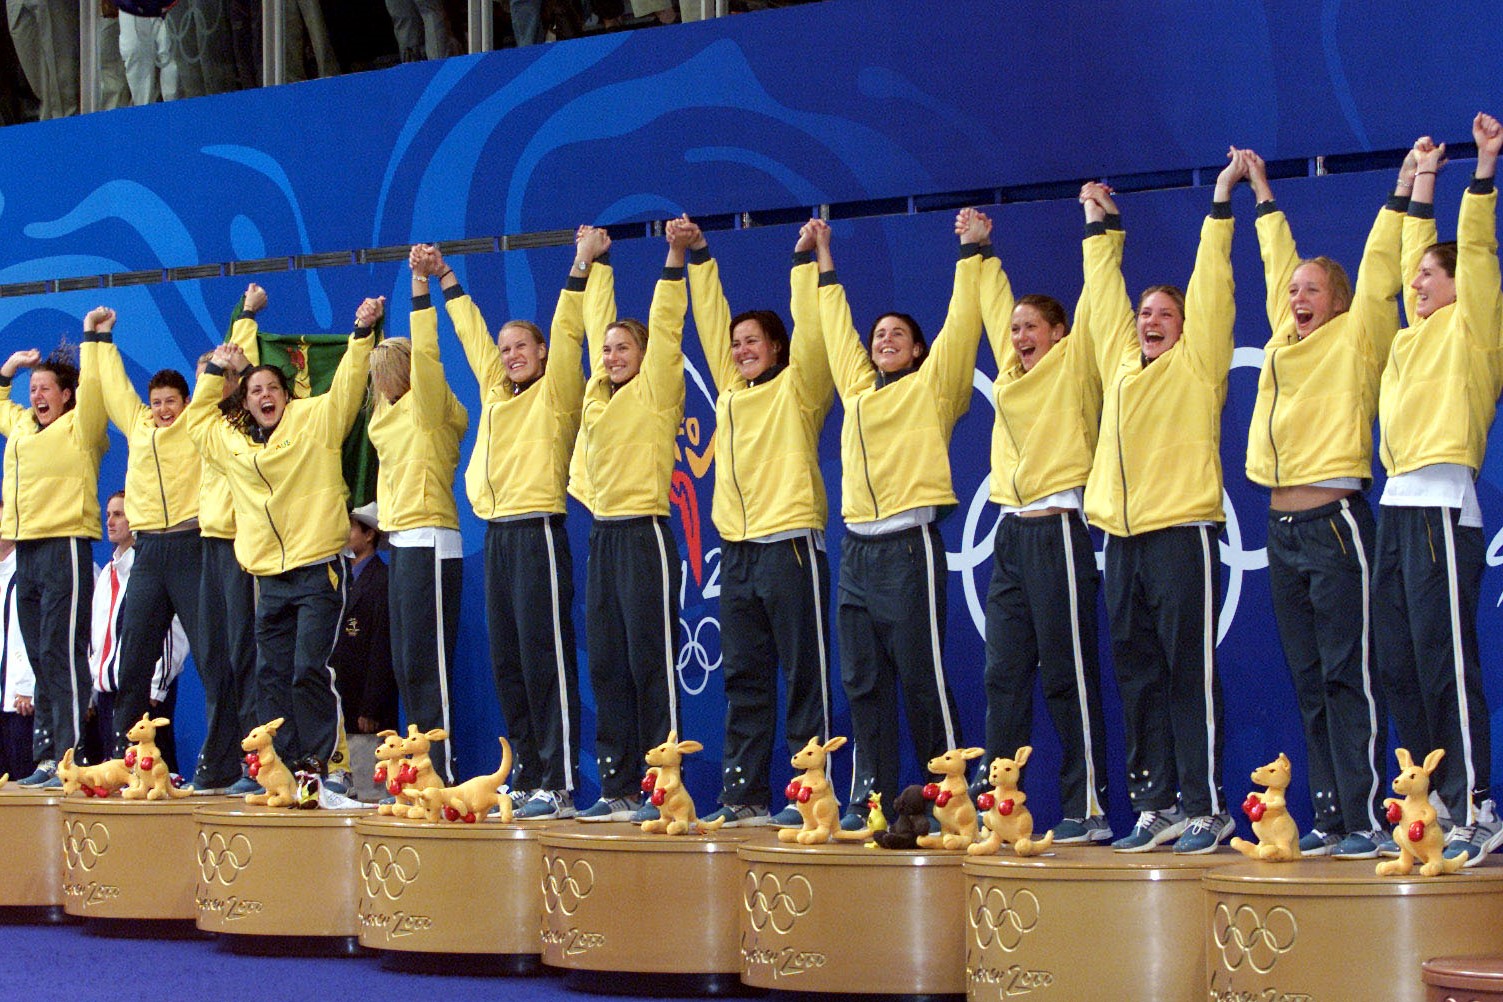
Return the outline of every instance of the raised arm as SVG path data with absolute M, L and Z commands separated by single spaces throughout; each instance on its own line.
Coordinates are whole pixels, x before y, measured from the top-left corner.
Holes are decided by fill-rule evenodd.
M 322 412 L 320 418 L 322 432 L 328 445 L 337 449 L 349 432 L 364 400 L 369 369 L 369 357 L 374 341 L 373 330 L 384 314 L 384 297 L 365 299 L 356 310 L 355 326 L 326 393 L 308 400 L 307 404 L 319 406 Z
M 788 378 L 793 379 L 805 404 L 817 408 L 827 408 L 832 401 L 833 384 L 821 326 L 818 282 L 819 278 L 818 266 L 814 259 L 816 238 L 812 220 L 802 227 L 794 250 L 790 281 L 790 306 L 794 327 L 791 337 Z
M 976 355 L 982 331 L 982 322 L 979 301 L 979 284 L 983 255 L 989 256 L 991 221 L 985 213 L 964 208 L 957 216 L 956 231 L 960 238 L 959 255 L 955 270 L 948 312 L 943 326 L 931 345 L 929 358 L 919 372 L 934 387 L 944 415 L 953 424 L 967 411 L 971 396 Z
M 685 262 L 688 247 L 701 236 L 698 227 L 684 219 L 670 221 L 666 234 L 668 248 L 662 276 L 656 286 L 649 314 L 649 334 L 640 372 L 659 407 L 683 405 L 683 378 L 682 336 L 687 300 Z
M 844 401 L 876 385 L 876 372 L 856 330 L 843 286 L 839 282 L 830 248 L 831 233 L 828 224 L 822 220 L 812 220 L 819 274 L 820 321 L 824 344 L 835 389 Z
M 250 367 L 260 363 L 257 314 L 266 306 L 268 299 L 265 289 L 254 283 L 250 283 L 242 299 L 240 307 L 232 321 L 229 342 L 239 347 Z
M 1458 223 L 1458 245 L 1456 287 L 1458 309 L 1474 342 L 1488 348 L 1495 348 L 1503 334 L 1503 315 L 1500 311 L 1500 272 L 1496 234 L 1497 195 L 1494 178 L 1499 152 L 1503 145 L 1503 126 L 1494 116 L 1478 113 L 1473 124 L 1473 134 L 1478 150 L 1478 161 L 1473 180 L 1463 198 Z
M 200 453 L 212 464 L 221 469 L 227 468 L 232 455 L 230 436 L 237 434 L 224 419 L 219 405 L 223 397 L 224 372 L 236 371 L 239 359 L 244 357 L 233 344 L 221 344 L 215 348 L 195 386 L 192 398 L 180 418 Z
M 1291 319 L 1289 287 L 1301 259 L 1286 216 L 1279 208 L 1268 180 L 1266 166 L 1262 158 L 1252 151 L 1247 151 L 1248 182 L 1255 195 L 1257 217 L 1256 228 L 1265 276 L 1265 307 L 1271 331 L 1275 333 Z
M 437 317 L 431 290 L 437 277 L 446 309 L 469 365 L 478 382 L 481 401 L 504 381 L 505 375 L 496 344 L 491 337 L 485 318 L 471 297 L 465 294 L 435 244 L 418 244 L 409 251 L 409 265 L 412 275 L 412 311 L 410 315 L 410 332 L 416 357 L 419 338 L 430 340 L 437 355 Z
M 106 307 L 98 307 L 85 317 L 86 339 L 92 333 L 97 346 L 91 353 L 95 364 L 106 411 L 110 420 L 124 434 L 128 436 L 147 408 L 132 385 L 126 372 L 122 358 L 112 338 L 116 316 L 114 311 Z
M 604 269 L 588 269 L 588 276 L 581 276 L 576 268 L 572 267 L 557 301 L 549 339 L 547 365 L 544 382 L 561 406 L 570 411 L 577 411 L 582 402 L 584 379 L 581 363 L 585 333 L 583 314 L 583 303 L 588 294 L 589 283 L 602 281 Z
M 20 369 L 33 367 L 41 363 L 40 350 L 32 348 L 14 352 L 0 367 L 0 388 L 12 389 L 15 375 Z M 10 399 L 9 391 L 5 398 L 0 401 L 0 436 L 9 437 L 12 433 L 15 423 L 24 416 L 27 408 Z
M 1424 252 L 1438 240 L 1434 216 L 1434 192 L 1437 174 L 1446 165 L 1445 144 L 1436 145 L 1427 135 L 1417 140 L 1413 148 L 1416 154 L 1416 168 L 1414 172 L 1412 193 L 1407 214 L 1402 226 L 1401 249 L 1401 263 L 1406 321 L 1412 325 L 1417 321 L 1417 294 L 1412 285 L 1417 275 Z
M 1224 379 L 1228 373 L 1234 348 L 1235 291 L 1231 262 L 1231 244 L 1234 225 L 1230 202 L 1232 189 L 1248 176 L 1248 151 L 1231 148 L 1228 153 L 1228 164 L 1218 176 L 1211 211 L 1203 222 L 1195 266 L 1185 292 L 1185 320 L 1181 343 L 1197 362 L 1208 379 Z
M 702 231 L 695 242 L 689 245 L 688 280 L 695 326 L 713 380 L 719 392 L 739 383 L 739 374 L 733 361 L 730 343 L 730 323 L 732 314 L 721 284 L 717 262 L 710 252 Z M 681 220 L 693 224 L 686 214 Z
M 1367 239 L 1353 292 L 1352 312 L 1357 330 L 1367 339 L 1373 362 L 1381 372 L 1399 325 L 1398 300 L 1402 287 L 1401 250 L 1401 233 L 1418 163 L 1417 156 L 1412 149 L 1403 160 L 1393 194 L 1379 212 Z
M 79 375 L 75 399 L 74 434 L 80 447 L 103 453 L 108 446 L 107 437 L 108 416 L 100 376 L 102 345 L 99 338 L 108 337 L 114 322 L 114 311 L 101 307 L 91 312 L 85 319 L 83 341 L 79 348 Z M 88 317 L 94 317 L 92 326 Z M 100 313 L 107 314 L 107 321 Z
M 417 291 L 419 284 L 419 271 L 413 269 L 413 312 L 410 319 L 411 363 L 409 377 L 409 391 L 414 396 L 414 416 L 418 425 L 429 428 L 438 427 L 447 423 L 454 398 L 447 382 L 440 351 L 436 315 L 429 299 L 425 309 L 417 309 L 421 301 Z M 421 283 L 425 289 L 430 284 L 431 276 L 424 270 Z M 452 277 L 452 269 L 445 269 L 449 272 L 444 277 Z M 491 356 L 498 354 L 491 345 Z M 484 323 L 482 318 L 481 329 L 484 338 Z M 409 263 L 413 260 L 410 252 Z
M 580 226 L 576 241 L 575 274 L 594 277 L 595 281 L 587 283 L 584 305 L 584 320 L 588 349 L 587 363 L 589 373 L 593 374 L 603 351 L 606 331 L 617 318 L 613 267 L 609 263 L 610 236 L 604 228 Z
M 986 334 L 1000 375 L 1008 371 L 1018 362 L 1010 334 L 1012 313 L 1015 307 L 1015 299 L 1008 276 L 995 255 L 989 255 L 982 262 L 979 283 L 979 307 Z M 983 243 L 990 247 L 990 233 L 988 232 Z M 961 225 L 958 217 L 957 228 Z
M 1127 291 L 1121 268 L 1125 236 L 1111 188 L 1097 182 L 1089 182 L 1081 188 L 1079 199 L 1084 211 L 1085 231 L 1082 247 L 1084 273 L 1082 299 L 1092 325 L 1091 344 L 1095 350 L 1097 367 L 1104 382 L 1121 361 L 1123 353 L 1138 346 L 1134 307 Z M 1078 331 L 1083 326 L 1078 311 L 1073 330 Z

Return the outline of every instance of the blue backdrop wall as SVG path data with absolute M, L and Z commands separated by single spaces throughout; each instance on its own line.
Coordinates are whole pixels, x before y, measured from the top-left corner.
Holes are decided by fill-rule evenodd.
M 1503 90 L 1484 40 L 1503 34 L 1503 11 L 1488 9 L 1412 32 L 1412 6 L 1237 2 L 1156 15 L 1126 4 L 1038 5 L 1003 22 L 981 0 L 834 0 L 806 8 L 403 67 L 364 75 L 0 130 L 0 353 L 77 336 L 81 314 L 102 301 L 121 313 L 117 339 L 140 386 L 157 367 L 183 368 L 220 336 L 247 280 L 231 263 L 269 258 L 267 329 L 345 329 L 360 298 L 384 293 L 392 303 L 390 333 L 405 332 L 406 270 L 353 252 L 419 240 L 492 238 L 450 261 L 489 318 L 547 317 L 573 254 L 544 232 L 587 222 L 613 225 L 621 313 L 644 317 L 664 248 L 643 223 L 685 211 L 709 216 L 732 308 L 787 307 L 787 260 L 801 215 L 835 202 L 837 259 L 860 326 L 893 305 L 939 329 L 953 260 L 950 212 L 961 201 L 992 203 L 1000 255 L 1017 288 L 1073 300 L 1080 287 L 1079 208 L 1065 193 L 1081 177 L 1103 176 L 1144 190 L 1125 196 L 1128 286 L 1186 281 L 1214 173 L 1229 142 L 1293 163 L 1404 148 L 1420 132 L 1465 142 L 1472 112 L 1503 107 Z M 1239 800 L 1247 771 L 1282 750 L 1302 759 L 1299 725 L 1268 602 L 1263 523 L 1268 498 L 1241 476 L 1246 431 L 1266 329 L 1250 196 L 1237 193 L 1238 349 L 1223 426 L 1227 499 L 1220 657 L 1227 696 L 1228 791 Z M 706 807 L 716 791 L 722 710 L 717 612 L 719 543 L 709 519 L 714 439 L 712 387 L 691 326 L 686 339 L 688 402 L 677 445 L 688 484 L 673 513 L 685 568 L 679 673 L 687 732 L 708 746 L 690 767 L 690 784 Z M 996 510 L 986 503 L 993 359 L 982 349 L 970 414 L 957 427 L 951 452 L 961 506 L 943 524 L 951 573 L 946 660 L 968 742 L 981 740 L 982 610 Z M 1392 179 L 1389 169 L 1275 182 L 1305 250 L 1333 254 L 1354 269 L 1367 228 Z M 465 514 L 466 572 L 456 742 L 470 772 L 492 766 L 500 721 L 486 657 L 479 548 L 484 525 Z M 1481 618 L 1484 651 L 1498 648 L 1503 470 L 1495 448 L 1478 485 L 1491 542 Z M 1031 785 L 1042 818 L 1056 818 L 1058 748 L 1041 707 Z M 1115 688 L 1108 684 L 1114 823 L 1127 824 Z M 446 321 L 441 340 L 455 390 L 474 414 L 476 388 Z M 832 511 L 838 511 L 838 405 L 821 445 Z M 1442 177 L 1438 214 L 1449 233 L 1468 164 L 1458 163 Z M 193 681 L 185 681 L 178 718 L 191 747 L 201 732 Z M 103 494 L 123 480 L 124 444 L 116 435 L 100 477 Z M 581 582 L 588 520 L 573 509 L 569 525 Z M 1492 658 L 1485 664 L 1493 707 L 1503 707 L 1503 672 Z M 596 711 L 586 686 L 586 746 Z

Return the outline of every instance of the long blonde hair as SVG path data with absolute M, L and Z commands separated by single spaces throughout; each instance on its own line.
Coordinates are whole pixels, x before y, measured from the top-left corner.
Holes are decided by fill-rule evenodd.
M 373 406 L 377 394 L 393 404 L 410 390 L 411 380 L 411 339 L 404 337 L 390 337 L 384 339 L 372 349 L 369 360 L 371 397 L 368 402 Z

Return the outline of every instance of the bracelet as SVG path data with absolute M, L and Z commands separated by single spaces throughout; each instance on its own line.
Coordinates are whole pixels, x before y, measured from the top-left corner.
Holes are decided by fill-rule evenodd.
M 454 273 L 452 268 L 447 268 L 445 272 L 442 273 L 435 277 L 441 280 L 445 277 Z
M 428 283 L 430 276 L 414 274 L 412 279 L 415 281 L 420 281 L 424 283 Z
M 1417 177 L 1423 175 L 1436 175 L 1438 171 L 1424 171 L 1416 171 L 1414 176 Z

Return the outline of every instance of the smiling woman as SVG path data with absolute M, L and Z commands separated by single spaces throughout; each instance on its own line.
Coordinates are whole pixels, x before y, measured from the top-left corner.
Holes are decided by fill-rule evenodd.
M 100 460 L 107 446 L 106 419 L 95 361 L 99 338 L 95 326 L 111 312 L 100 307 L 85 317 L 82 374 L 62 349 L 44 361 L 36 349 L 15 352 L 0 368 L 0 387 L 8 387 L 19 368 L 31 368 L 30 409 L 9 400 L 0 403 L 0 434 L 6 438 L 3 482 L 5 538 L 16 541 L 16 591 L 18 619 L 36 678 L 33 748 L 37 771 L 21 781 L 24 786 L 59 785 L 54 768 L 63 753 L 78 746 L 90 692 L 87 654 L 93 582 L 90 542 L 101 535 L 97 482 Z
M 595 252 L 593 239 L 580 241 L 578 261 L 559 296 L 548 345 L 536 324 L 519 318 L 505 322 L 493 341 L 484 317 L 433 244 L 414 247 L 410 258 L 413 274 L 412 335 L 437 354 L 436 316 L 428 290 L 437 277 L 448 314 L 478 383 L 482 412 L 464 482 L 474 514 L 487 522 L 484 549 L 486 618 L 494 683 L 513 749 L 514 765 L 509 781 L 519 819 L 573 817 L 578 775 L 580 711 L 576 646 L 571 609 L 573 597 L 572 558 L 564 523 L 566 507 L 565 479 L 578 425 L 584 382 L 581 368 L 588 284 L 601 280 L 589 268 Z

